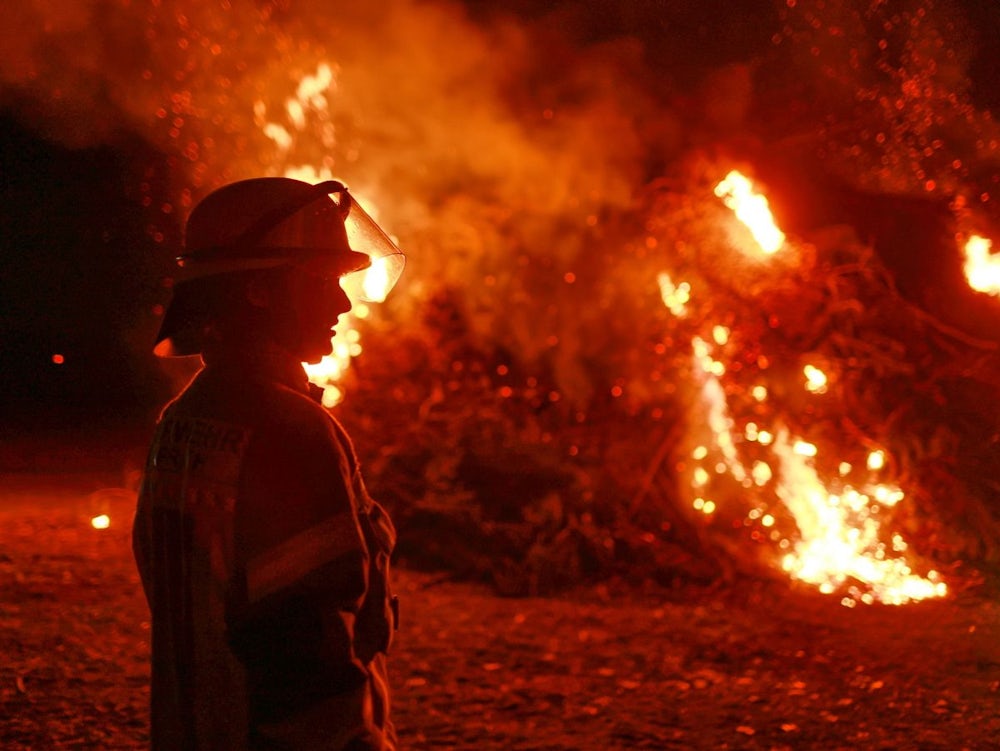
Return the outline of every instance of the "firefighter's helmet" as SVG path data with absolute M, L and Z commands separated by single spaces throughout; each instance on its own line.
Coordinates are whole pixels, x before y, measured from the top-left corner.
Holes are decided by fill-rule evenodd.
M 195 207 L 187 221 L 184 252 L 177 259 L 181 269 L 153 351 L 160 356 L 183 356 L 201 353 L 203 331 L 207 323 L 217 280 L 235 273 L 299 265 L 318 260 L 342 279 L 350 296 L 375 301 L 382 300 L 401 275 L 405 259 L 399 248 L 349 193 L 343 182 L 327 181 L 314 185 L 290 178 L 268 177 L 244 180 L 224 186 L 208 195 Z M 377 284 L 367 283 L 366 273 L 377 277 Z

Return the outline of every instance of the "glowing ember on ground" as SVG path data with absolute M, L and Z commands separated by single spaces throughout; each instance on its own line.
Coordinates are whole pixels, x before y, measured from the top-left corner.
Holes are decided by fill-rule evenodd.
M 734 211 L 737 218 L 749 228 L 754 238 L 765 254 L 773 254 L 785 244 L 785 235 L 776 225 L 770 210 L 767 199 L 762 195 L 754 191 L 751 181 L 739 172 L 733 169 L 715 188 L 715 195 L 722 199 L 725 205 Z
M 923 577 L 914 573 L 904 556 L 908 546 L 898 533 L 887 540 L 879 513 L 900 503 L 906 496 L 898 487 L 875 478 L 887 465 L 886 453 L 878 448 L 867 453 L 868 482 L 858 488 L 847 481 L 853 464 L 842 461 L 833 463 L 840 475 L 832 480 L 822 480 L 816 463 L 828 449 L 790 433 L 777 417 L 770 417 L 775 425 L 762 425 L 769 389 L 760 383 L 749 388 L 749 414 L 732 414 L 741 401 L 731 396 L 742 391 L 722 381 L 741 369 L 738 347 L 729 347 L 732 333 L 728 327 L 710 326 L 711 338 L 692 337 L 693 374 L 700 387 L 699 421 L 709 434 L 689 453 L 693 462 L 690 477 L 694 509 L 707 516 L 721 517 L 727 503 L 718 493 L 733 497 L 731 481 L 727 492 L 718 482 L 727 477 L 746 491 L 736 491 L 752 505 L 744 520 L 733 520 L 734 526 L 748 526 L 752 540 L 773 544 L 781 552 L 781 567 L 795 578 L 816 586 L 823 593 L 840 593 L 844 606 L 877 602 L 896 604 L 946 595 L 947 587 L 934 570 Z M 749 181 L 734 171 L 715 189 L 748 225 L 744 199 L 757 207 L 750 213 L 758 219 L 765 216 L 767 199 L 752 194 Z M 817 398 L 828 392 L 828 374 L 809 363 L 802 370 L 801 388 Z M 785 240 L 766 213 L 773 253 Z M 673 289 L 665 290 L 666 273 L 658 278 L 664 303 L 671 308 Z
M 104 513 L 93 517 L 90 521 L 93 528 L 96 529 L 106 529 L 110 527 L 110 517 Z
M 991 254 L 992 243 L 989 239 L 976 235 L 972 235 L 965 245 L 965 256 L 964 271 L 969 284 L 974 290 L 1000 297 L 1000 254 Z

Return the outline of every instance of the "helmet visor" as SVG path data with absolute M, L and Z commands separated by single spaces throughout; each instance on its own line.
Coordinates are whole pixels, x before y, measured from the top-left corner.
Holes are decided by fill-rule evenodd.
M 366 254 L 371 262 L 368 267 L 342 276 L 342 286 L 351 298 L 371 302 L 382 302 L 395 285 L 405 267 L 405 255 L 397 245 L 371 217 L 355 197 L 351 196 L 350 211 L 345 221 L 347 235 L 350 246 L 354 251 Z

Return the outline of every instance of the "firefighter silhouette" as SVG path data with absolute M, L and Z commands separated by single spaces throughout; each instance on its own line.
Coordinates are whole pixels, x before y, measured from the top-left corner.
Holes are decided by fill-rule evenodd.
M 395 749 L 385 665 L 396 617 L 388 572 L 396 533 L 385 511 L 368 495 L 351 441 L 339 423 L 315 400 L 302 365 L 330 354 L 332 329 L 352 304 L 341 284 L 378 262 L 392 284 L 402 270 L 403 255 L 338 181 L 313 185 L 286 178 L 257 178 L 223 186 L 197 205 L 189 218 L 179 278 L 154 348 L 159 356 L 202 356 L 202 370 L 162 412 L 149 454 L 134 523 L 133 549 L 152 617 L 151 748 L 217 751 L 228 749 Z

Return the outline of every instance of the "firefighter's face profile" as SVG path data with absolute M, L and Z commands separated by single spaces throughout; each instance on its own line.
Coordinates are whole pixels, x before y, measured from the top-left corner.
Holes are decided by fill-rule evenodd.
M 269 303 L 274 324 L 273 334 L 279 344 L 296 356 L 301 362 L 316 363 L 332 351 L 331 336 L 340 316 L 349 312 L 352 306 L 349 298 L 341 287 L 339 275 L 336 270 L 317 264 L 290 267 L 283 276 L 281 284 L 274 290 Z

